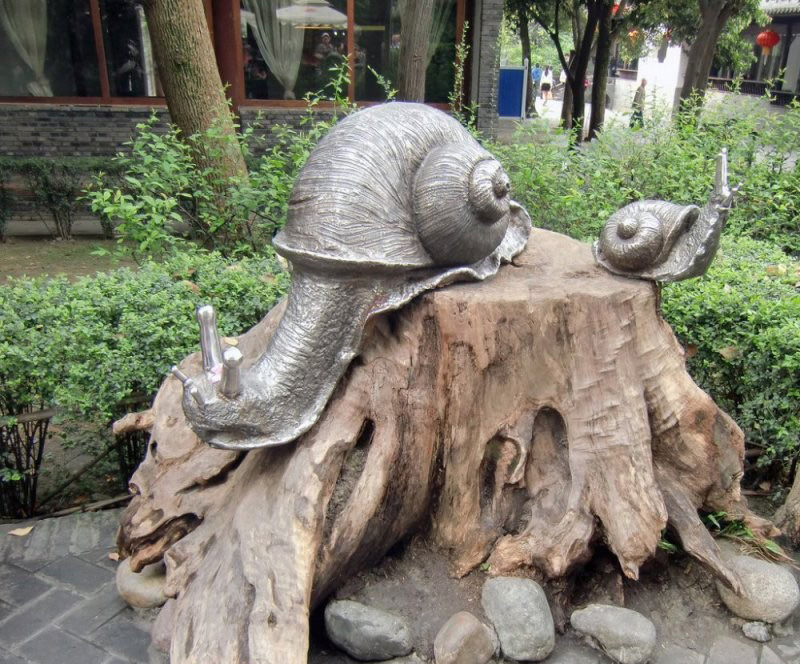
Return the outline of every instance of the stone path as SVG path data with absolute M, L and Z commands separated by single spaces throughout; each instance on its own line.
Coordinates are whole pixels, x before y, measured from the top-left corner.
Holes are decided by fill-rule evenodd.
M 164 661 L 150 646 L 149 627 L 154 615 L 129 609 L 117 595 L 114 580 L 116 563 L 107 557 L 114 549 L 113 543 L 119 516 L 119 509 L 31 522 L 27 524 L 0 525 L 0 664 L 154 664 Z M 9 536 L 8 530 L 31 524 L 34 530 L 24 537 Z

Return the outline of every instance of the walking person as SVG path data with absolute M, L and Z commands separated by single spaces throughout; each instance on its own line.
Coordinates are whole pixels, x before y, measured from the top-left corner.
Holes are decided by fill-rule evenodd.
M 544 70 L 542 73 L 540 86 L 541 88 L 542 98 L 545 102 L 553 99 L 552 93 L 553 77 L 552 71 L 549 66 L 545 66 Z
M 528 117 L 535 117 L 537 114 L 535 106 L 536 100 L 538 96 L 540 88 L 542 76 L 542 70 L 539 63 L 536 63 L 531 70 L 531 103 L 532 107 L 529 111 Z
M 630 128 L 641 128 L 643 125 L 643 113 L 644 109 L 647 80 L 643 78 L 635 93 L 632 105 L 632 113 L 630 121 Z

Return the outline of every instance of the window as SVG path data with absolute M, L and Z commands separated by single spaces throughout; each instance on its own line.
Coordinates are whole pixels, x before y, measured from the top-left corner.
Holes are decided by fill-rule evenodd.
M 42 97 L 65 96 L 98 96 L 101 92 L 89 0 L 27 0 L 23 2 L 0 2 L 0 95 Z
M 157 96 L 157 84 L 153 54 L 143 7 L 135 0 L 101 0 L 101 12 L 107 71 L 111 96 L 120 97 Z
M 329 3 L 322 0 L 308 0 L 294 5 L 288 0 L 243 0 L 241 4 L 241 22 L 245 88 L 245 95 L 251 99 L 290 100 L 301 99 L 308 93 L 324 93 L 336 74 L 336 69 L 347 63 L 347 25 L 346 0 L 334 0 Z
M 247 99 L 301 99 L 308 93 L 319 93 L 326 97 L 326 88 L 335 75 L 335 70 L 347 61 L 348 33 L 352 31 L 355 101 L 383 101 L 387 96 L 378 76 L 396 89 L 402 31 L 401 0 L 355 0 L 351 28 L 348 21 L 346 0 L 241 0 L 241 23 L 245 87 Z M 453 86 L 457 26 L 456 19 L 458 0 L 435 0 L 430 41 L 427 54 L 426 101 L 446 103 Z

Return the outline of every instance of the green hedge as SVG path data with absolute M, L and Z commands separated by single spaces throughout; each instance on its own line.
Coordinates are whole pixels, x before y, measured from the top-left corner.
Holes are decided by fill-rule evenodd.
M 212 303 L 217 309 L 221 335 L 236 335 L 254 325 L 287 289 L 288 277 L 271 255 L 232 263 L 215 254 L 195 253 L 175 256 L 162 263 L 146 262 L 136 271 L 124 268 L 71 282 L 66 278 L 9 279 L 0 291 L 0 415 L 16 415 L 31 407 L 58 406 L 87 419 L 108 419 L 119 402 L 137 394 L 153 394 L 173 364 L 198 347 L 199 335 L 193 312 L 199 303 Z
M 790 463 L 800 448 L 800 270 L 800 264 L 772 245 L 747 238 L 727 238 L 706 277 L 664 286 L 662 303 L 664 315 L 687 350 L 689 371 L 697 382 L 712 395 L 718 404 L 731 415 L 744 430 L 748 444 L 764 449 L 762 463 L 774 460 Z

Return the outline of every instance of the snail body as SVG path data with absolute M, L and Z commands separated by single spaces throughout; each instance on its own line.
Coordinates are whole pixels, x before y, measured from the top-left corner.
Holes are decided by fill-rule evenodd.
M 718 157 L 715 186 L 709 201 L 703 208 L 693 205 L 680 205 L 664 201 L 648 200 L 630 203 L 610 216 L 593 247 L 596 262 L 613 273 L 629 277 L 664 282 L 679 281 L 704 274 L 717 251 L 722 231 L 737 189 L 729 190 L 727 179 L 727 154 L 723 148 Z
M 202 439 L 215 447 L 245 449 L 289 443 L 310 428 L 321 415 L 338 380 L 357 353 L 367 320 L 378 314 L 401 307 L 422 292 L 460 280 L 480 280 L 489 277 L 524 248 L 530 231 L 530 220 L 524 209 L 510 198 L 510 181 L 499 163 L 452 117 L 421 104 L 395 102 L 362 110 L 341 120 L 320 142 L 297 177 L 290 199 L 286 226 L 272 241 L 277 252 L 292 263 L 293 275 L 286 310 L 264 353 L 248 368 L 235 367 L 234 381 L 223 366 L 217 374 L 207 370 L 204 377 L 188 379 L 180 370 L 176 374 L 184 383 L 183 407 L 190 425 Z M 207 377 L 220 374 L 224 385 L 237 387 L 224 393 Z

